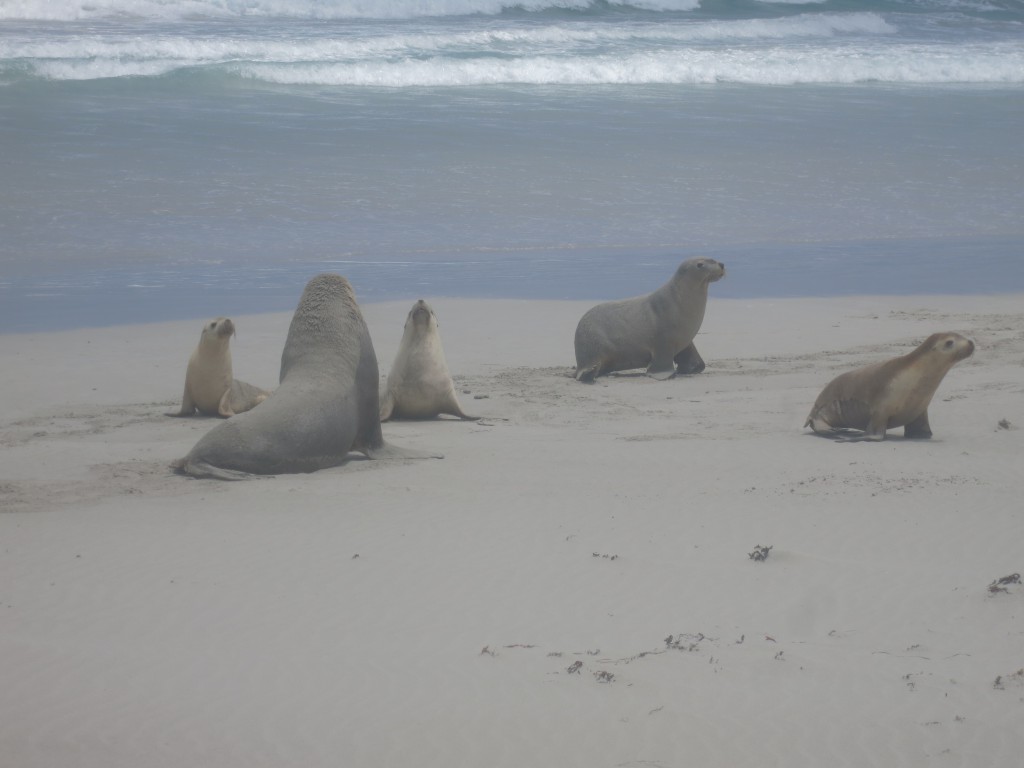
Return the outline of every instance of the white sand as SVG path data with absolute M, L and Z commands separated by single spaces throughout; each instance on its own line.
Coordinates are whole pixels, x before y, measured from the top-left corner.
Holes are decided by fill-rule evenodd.
M 216 420 L 164 418 L 180 401 L 185 363 L 198 338 L 201 321 L 0 337 L 0 765 L 6 768 L 492 767 L 979 766 L 1017 768 L 1024 745 L 1024 586 L 990 594 L 989 583 L 1024 567 L 1024 296 L 712 301 L 697 345 L 710 366 L 702 375 L 661 382 L 635 375 L 612 376 L 591 387 L 571 380 L 573 329 L 589 303 L 432 300 L 465 409 L 487 420 L 385 424 L 385 437 L 402 446 L 443 451 L 445 460 L 377 463 L 359 460 L 319 473 L 231 483 L 175 477 L 166 464 L 185 453 Z M 977 355 L 952 369 L 931 405 L 932 441 L 837 444 L 800 428 L 822 385 L 842 370 L 909 351 L 929 333 L 958 329 L 976 339 Z M 236 317 L 235 375 L 259 386 L 273 386 L 290 314 Z M 363 306 L 383 370 L 391 363 L 410 301 Z M 748 558 L 755 545 L 773 545 L 766 562 Z

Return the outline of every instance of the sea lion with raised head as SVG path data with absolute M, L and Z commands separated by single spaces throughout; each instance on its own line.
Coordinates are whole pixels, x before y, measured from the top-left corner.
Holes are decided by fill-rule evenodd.
M 181 411 L 165 415 L 181 417 L 191 416 L 196 412 L 210 416 L 220 416 L 226 418 L 251 409 L 266 399 L 270 392 L 233 378 L 232 361 L 229 345 L 231 337 L 235 334 L 235 326 L 231 318 L 219 317 L 204 324 L 198 346 L 193 352 L 188 361 Z
M 723 263 L 707 258 L 694 258 L 683 262 L 668 282 L 650 294 L 633 298 L 599 304 L 583 314 L 575 333 L 576 370 L 575 379 L 590 383 L 599 376 L 616 371 L 645 367 L 648 375 L 658 379 L 667 379 L 676 374 L 694 374 L 704 370 L 705 365 L 693 343 L 704 317 L 707 300 L 708 285 L 722 278 L 726 272 Z
M 927 409 L 940 383 L 953 365 L 973 354 L 974 343 L 957 332 L 934 333 L 909 354 L 844 373 L 832 380 L 819 395 L 804 425 L 816 433 L 849 441 L 883 441 L 888 430 L 904 426 L 904 438 L 928 439 L 932 436 Z M 845 435 L 845 430 L 858 430 L 863 434 Z
M 207 433 L 186 456 L 171 466 L 180 473 L 229 480 L 244 479 L 254 475 L 309 472 L 342 464 L 350 452 L 357 451 L 372 459 L 442 457 L 397 448 L 384 442 L 379 419 L 378 366 L 370 336 L 349 282 L 337 274 L 321 274 L 309 281 L 294 314 L 282 355 L 279 387 L 258 408 L 230 419 Z
M 460 406 L 442 347 L 437 317 L 428 303 L 421 299 L 413 305 L 407 316 L 401 341 L 385 385 L 381 400 L 380 421 L 391 419 L 430 419 L 445 413 L 467 420 L 476 420 L 481 417 L 467 415 Z

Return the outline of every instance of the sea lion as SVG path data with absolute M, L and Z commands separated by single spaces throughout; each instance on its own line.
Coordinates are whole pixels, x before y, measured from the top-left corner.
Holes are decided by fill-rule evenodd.
M 233 379 L 231 354 L 229 344 L 231 338 L 235 333 L 235 325 L 230 318 L 218 317 L 203 326 L 199 343 L 190 357 L 187 367 L 182 405 L 179 412 L 165 415 L 181 417 L 191 416 L 197 411 L 205 415 L 227 417 L 249 410 L 265 400 L 269 392 L 242 381 Z
M 599 376 L 615 371 L 646 367 L 647 374 L 657 379 L 667 379 L 676 374 L 694 374 L 704 370 L 705 364 L 692 342 L 701 325 L 706 309 L 708 285 L 722 278 L 726 272 L 723 263 L 708 258 L 694 258 L 682 262 L 671 279 L 652 293 L 638 297 L 599 304 L 583 314 L 575 333 L 576 370 L 575 379 L 590 383 Z
M 466 420 L 476 420 L 481 417 L 466 415 L 460 406 L 442 348 L 436 315 L 428 303 L 421 299 L 413 305 L 408 314 L 399 348 L 388 376 L 381 402 L 380 417 L 382 422 L 392 418 L 427 419 L 443 414 L 450 414 Z
M 351 451 L 363 452 L 369 459 L 442 457 L 404 450 L 384 443 L 379 418 L 378 367 L 370 336 L 349 282 L 339 275 L 327 273 L 313 278 L 306 286 L 292 320 L 281 359 L 280 386 L 258 408 L 225 421 L 206 434 L 185 457 L 171 464 L 179 473 L 229 480 L 244 479 L 254 475 L 307 472 L 342 464 Z
M 846 372 L 832 380 L 819 395 L 804 426 L 810 426 L 815 433 L 832 436 L 840 435 L 843 440 L 883 441 L 887 430 L 904 426 L 904 438 L 928 438 L 932 436 L 927 410 L 931 400 L 943 378 L 953 365 L 973 354 L 974 343 L 960 334 L 945 332 L 932 334 L 918 347 L 907 355 Z M 841 430 L 862 430 L 862 435 L 842 436 Z

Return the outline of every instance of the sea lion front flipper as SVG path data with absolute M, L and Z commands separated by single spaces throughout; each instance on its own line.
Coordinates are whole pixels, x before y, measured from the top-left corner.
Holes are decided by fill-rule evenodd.
M 372 460 L 438 459 L 444 459 L 443 454 L 425 452 L 413 449 L 402 448 L 386 442 L 375 447 L 361 446 L 354 446 L 353 450 L 361 452 Z
M 929 424 L 927 408 L 921 415 L 905 425 L 904 430 L 904 437 L 908 439 L 928 439 L 932 437 L 932 432 Z
M 677 374 L 686 375 L 691 375 L 700 373 L 705 370 L 706 364 L 696 349 L 694 344 L 692 343 L 678 353 L 674 358 Z
M 182 405 L 179 412 L 175 412 L 165 413 L 166 416 L 179 417 L 185 417 L 194 415 L 196 408 L 195 402 L 191 396 L 188 385 L 186 382 L 182 399 Z

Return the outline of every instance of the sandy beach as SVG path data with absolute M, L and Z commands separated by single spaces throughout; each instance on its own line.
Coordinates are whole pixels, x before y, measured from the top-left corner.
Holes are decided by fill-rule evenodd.
M 167 465 L 185 454 L 217 419 L 164 417 L 179 405 L 186 361 L 198 338 L 202 320 L 0 336 L 0 763 L 6 768 L 317 768 L 331 766 L 673 768 L 696 766 L 1019 766 L 1024 746 L 1024 585 L 992 583 L 1024 569 L 1024 295 L 717 300 L 713 292 L 697 344 L 709 367 L 704 374 L 658 382 L 634 372 L 579 385 L 571 376 L 575 322 L 592 303 L 430 298 L 464 409 L 483 419 L 386 423 L 383 435 L 398 446 L 443 452 L 443 461 L 371 462 L 358 457 L 336 469 L 233 483 L 177 477 Z M 976 354 L 950 371 L 930 407 L 933 440 L 839 444 L 800 428 L 819 390 L 839 372 L 907 352 L 934 331 L 957 330 L 976 341 Z M 234 375 L 259 386 L 274 387 L 290 313 L 235 317 Z M 397 349 L 410 300 L 362 305 L 384 375 Z M 762 562 L 749 556 L 757 546 L 772 547 Z

